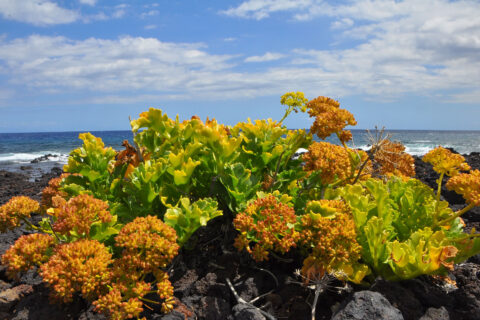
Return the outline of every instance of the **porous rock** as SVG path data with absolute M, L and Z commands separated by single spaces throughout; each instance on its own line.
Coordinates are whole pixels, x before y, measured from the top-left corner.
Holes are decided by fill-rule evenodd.
M 33 292 L 32 286 L 25 284 L 20 284 L 18 286 L 4 290 L 5 291 L 0 292 L 0 311 L 4 312 L 8 312 L 22 297 L 27 295 Z
M 449 314 L 447 310 L 443 307 L 439 307 L 441 308 L 429 308 L 426 312 L 419 320 L 450 320 Z
M 401 313 L 397 308 L 393 307 L 387 299 L 378 292 L 368 291 L 360 291 L 353 294 L 352 298 L 340 307 L 331 319 L 334 320 L 402 320 L 404 319 Z

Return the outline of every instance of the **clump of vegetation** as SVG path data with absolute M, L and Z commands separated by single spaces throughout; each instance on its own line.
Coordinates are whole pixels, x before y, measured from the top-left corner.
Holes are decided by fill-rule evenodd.
M 15 197 L 0 208 L 0 231 L 16 228 L 23 222 L 37 233 L 20 237 L 2 257 L 8 276 L 14 277 L 36 266 L 57 301 L 69 302 L 77 294 L 93 303 L 96 310 L 113 319 L 140 318 L 145 307 L 158 303 L 165 313 L 173 309 L 175 303 L 173 287 L 169 279 L 168 269 L 179 250 L 194 247 L 193 236 L 198 229 L 221 216 L 239 232 L 234 247 L 246 251 L 258 262 L 277 254 L 286 254 L 294 249 L 304 256 L 300 273 L 304 283 L 315 287 L 314 316 L 316 301 L 331 277 L 364 284 L 380 276 L 388 280 L 410 279 L 421 275 L 446 274 L 454 265 L 480 252 L 480 241 L 477 232 L 465 233 L 461 215 L 474 206 L 480 205 L 480 170 L 471 170 L 462 157 L 440 147 L 425 155 L 424 161 L 431 163 L 440 176 L 436 192 L 414 178 L 413 159 L 401 144 L 379 136 L 367 152 L 347 146 L 353 135 L 345 127 L 356 125 L 356 119 L 336 101 L 322 96 L 308 101 L 301 92 L 289 92 L 280 99 L 286 110 L 282 120 L 248 120 L 231 127 L 207 118 L 205 123 L 195 116 L 185 121 L 170 118 L 160 110 L 152 108 L 131 121 L 134 143 L 124 142 L 125 149 L 118 152 L 105 146 L 102 140 L 89 133 L 80 134 L 84 145 L 72 151 L 62 176 L 51 181 L 43 193 L 42 204 L 26 197 Z M 466 198 L 467 206 L 455 213 L 446 202 L 439 199 L 444 175 L 451 177 L 445 186 Z M 308 134 L 305 130 L 287 130 L 282 121 L 293 112 L 306 112 L 315 119 Z M 322 140 L 333 134 L 339 138 L 339 145 L 313 141 L 313 134 Z M 31 213 L 40 211 L 47 214 L 37 226 L 29 221 Z M 299 148 L 309 149 L 303 157 L 292 157 Z

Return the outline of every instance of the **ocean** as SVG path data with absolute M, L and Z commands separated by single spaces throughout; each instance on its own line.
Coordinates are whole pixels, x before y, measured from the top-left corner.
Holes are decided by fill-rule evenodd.
M 17 171 L 24 171 L 34 178 L 56 166 L 61 168 L 67 161 L 69 152 L 81 145 L 81 140 L 77 139 L 80 132 L 52 132 L 48 133 L 0 133 L 0 170 Z M 391 130 L 385 133 L 391 134 L 391 140 L 402 142 L 405 146 L 407 152 L 413 155 L 422 155 L 437 146 L 450 147 L 463 154 L 468 154 L 472 152 L 480 152 L 480 131 L 442 131 L 420 130 Z M 132 142 L 133 137 L 131 131 L 91 131 L 94 136 L 101 137 L 106 146 L 110 146 L 117 150 L 124 149 L 121 145 L 124 139 Z M 353 142 L 349 145 L 358 148 L 367 149 L 371 144 L 371 135 L 365 130 L 352 130 L 353 136 Z M 51 155 L 48 160 L 33 164 L 30 161 L 45 155 Z M 330 137 L 326 140 L 333 143 L 339 143 L 335 137 Z

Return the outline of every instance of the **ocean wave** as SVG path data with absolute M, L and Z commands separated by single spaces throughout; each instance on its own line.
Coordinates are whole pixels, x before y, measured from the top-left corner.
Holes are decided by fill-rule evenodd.
M 405 152 L 406 152 L 411 155 L 415 155 L 419 156 L 423 155 L 427 153 L 435 147 L 436 146 L 430 145 L 432 146 L 418 145 L 405 145 Z M 365 151 L 369 150 L 372 146 L 368 144 L 363 145 L 356 146 L 353 148 L 361 149 Z
M 0 162 L 19 163 L 30 163 L 31 161 L 41 157 L 45 157 L 46 155 L 50 155 L 47 160 L 42 161 L 51 161 L 58 162 L 64 164 L 68 163 L 68 155 L 64 154 L 47 151 L 40 151 L 42 152 L 28 153 L 8 153 L 0 154 Z

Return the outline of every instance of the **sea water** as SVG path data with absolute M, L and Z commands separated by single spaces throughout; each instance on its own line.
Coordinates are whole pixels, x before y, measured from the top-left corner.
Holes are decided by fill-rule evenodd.
M 82 142 L 78 137 L 80 132 L 51 132 L 49 133 L 0 133 L 0 170 L 29 170 L 33 165 L 37 171 L 48 171 L 54 166 L 62 167 L 67 162 L 70 151 L 81 146 Z M 450 147 L 462 154 L 468 154 L 472 152 L 480 152 L 480 131 L 442 131 L 420 130 L 391 130 L 384 132 L 389 135 L 391 140 L 398 141 L 404 144 L 407 152 L 413 155 L 423 155 L 437 146 Z M 126 139 L 132 144 L 133 136 L 131 131 L 91 131 L 92 134 L 102 139 L 106 146 L 112 147 L 116 150 L 123 150 L 122 143 Z M 349 145 L 356 148 L 367 149 L 373 143 L 372 139 L 375 135 L 375 130 L 358 130 L 352 130 L 353 140 Z M 43 161 L 39 164 L 32 165 L 30 162 L 35 159 L 48 154 L 54 155 L 47 161 Z M 326 140 L 333 143 L 338 143 L 338 138 L 332 136 Z

